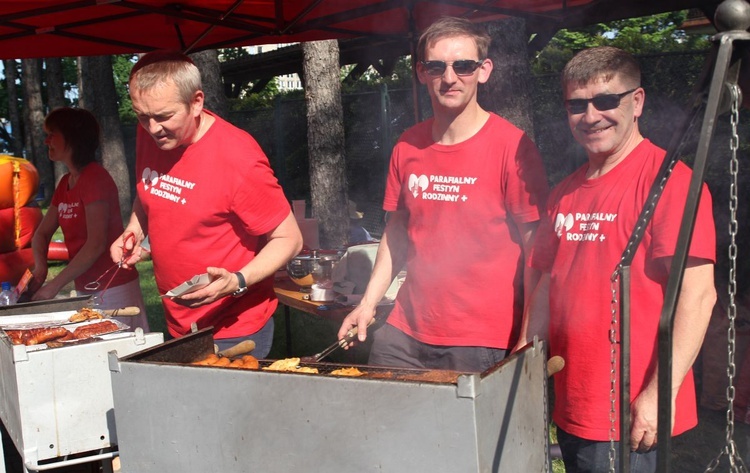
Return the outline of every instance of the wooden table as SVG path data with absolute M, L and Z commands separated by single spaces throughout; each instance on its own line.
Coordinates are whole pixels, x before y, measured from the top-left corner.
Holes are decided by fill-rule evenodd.
M 286 326 L 286 352 L 288 357 L 292 356 L 291 351 L 292 344 L 291 321 L 291 317 L 290 308 L 294 308 L 312 315 L 341 323 L 345 317 L 354 307 L 341 306 L 332 302 L 315 302 L 305 298 L 310 296 L 301 291 L 299 286 L 287 278 L 277 278 L 274 283 L 274 291 L 280 303 L 284 305 L 284 311 Z M 320 310 L 321 305 L 328 307 L 326 310 Z

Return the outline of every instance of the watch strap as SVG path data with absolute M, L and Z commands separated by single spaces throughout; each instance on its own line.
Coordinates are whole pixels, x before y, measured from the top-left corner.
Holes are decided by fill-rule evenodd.
M 246 281 L 243 274 L 239 271 L 233 273 L 237 276 L 238 280 L 238 288 L 234 293 L 233 291 L 232 296 L 236 297 L 240 296 L 246 292 L 247 288 Z

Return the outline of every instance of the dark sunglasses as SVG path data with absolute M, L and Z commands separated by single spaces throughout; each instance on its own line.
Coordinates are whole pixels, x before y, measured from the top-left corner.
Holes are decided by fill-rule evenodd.
M 483 63 L 485 61 L 463 60 L 458 60 L 451 63 L 436 60 L 434 61 L 421 61 L 422 64 L 427 74 L 431 76 L 442 76 L 445 72 L 448 66 L 451 66 L 456 75 L 461 76 L 468 76 L 473 74 L 475 70 L 479 68 Z
M 622 98 L 638 89 L 637 87 L 619 94 L 609 94 L 599 95 L 589 99 L 573 99 L 565 100 L 565 106 L 570 114 L 579 114 L 587 112 L 589 102 L 599 111 L 605 111 L 614 109 L 619 107 Z

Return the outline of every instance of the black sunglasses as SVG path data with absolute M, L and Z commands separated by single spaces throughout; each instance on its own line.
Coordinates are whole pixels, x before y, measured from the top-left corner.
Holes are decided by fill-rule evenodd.
M 484 62 L 484 60 L 480 61 L 468 60 L 458 60 L 451 63 L 443 61 L 421 61 L 421 63 L 425 69 L 426 73 L 431 76 L 442 76 L 445 72 L 448 66 L 451 66 L 456 75 L 461 76 L 468 76 L 473 74 L 475 70 L 479 68 Z
M 609 94 L 599 95 L 589 99 L 573 99 L 565 100 L 565 105 L 569 113 L 574 114 L 578 114 L 585 113 L 588 108 L 588 104 L 592 103 L 595 108 L 600 111 L 605 111 L 617 108 L 620 104 L 622 98 L 638 89 L 638 87 L 619 94 Z

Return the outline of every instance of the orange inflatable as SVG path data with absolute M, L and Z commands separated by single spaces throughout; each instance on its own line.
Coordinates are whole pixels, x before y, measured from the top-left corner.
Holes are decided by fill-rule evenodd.
M 10 282 L 14 287 L 23 275 L 27 268 L 33 267 L 34 261 L 32 248 L 26 248 L 6 253 L 0 253 L 0 280 Z
M 0 154 L 0 209 L 16 207 L 19 208 L 28 204 L 36 195 L 39 183 L 39 177 L 38 172 L 34 166 L 26 159 L 9 156 Z
M 0 209 L 0 250 L 0 254 L 18 249 L 29 247 L 34 233 L 43 217 L 41 209 L 37 207 L 21 207 L 17 213 L 14 208 Z
M 13 286 L 19 281 L 26 269 L 32 267 L 34 262 L 31 246 L 31 239 L 42 218 L 42 211 L 38 207 L 26 205 L 32 202 L 38 190 L 39 178 L 36 168 L 28 161 L 24 159 L 0 154 L 0 281 L 9 281 Z

